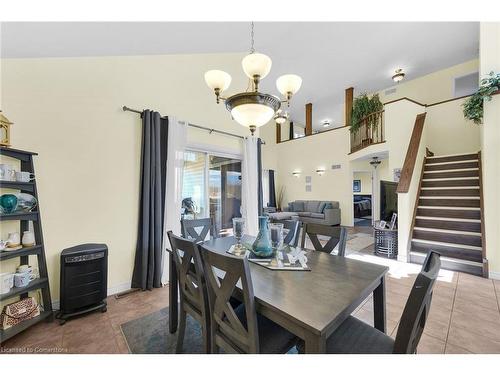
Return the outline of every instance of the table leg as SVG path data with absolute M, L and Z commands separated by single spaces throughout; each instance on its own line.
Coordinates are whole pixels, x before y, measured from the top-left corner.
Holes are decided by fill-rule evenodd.
M 385 311 L 386 306 L 385 286 L 385 276 L 380 279 L 380 283 L 377 287 L 373 292 L 374 322 L 374 327 L 380 331 L 386 334 L 386 309 Z
M 178 323 L 178 284 L 176 266 L 173 258 L 171 254 L 169 254 L 169 330 L 171 334 L 175 333 L 177 331 Z
M 312 334 L 308 334 L 304 340 L 305 344 L 305 354 L 325 354 L 326 352 L 326 339 L 324 336 L 316 335 Z

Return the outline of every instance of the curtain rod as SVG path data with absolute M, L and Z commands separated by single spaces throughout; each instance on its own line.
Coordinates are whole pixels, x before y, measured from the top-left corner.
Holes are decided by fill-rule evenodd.
M 241 139 L 245 139 L 245 137 L 227 132 L 202 126 L 194 124 L 188 123 L 188 126 L 200 129 L 209 131 L 209 133 L 217 133 L 229 136 L 235 137 Z M 143 111 L 136 110 L 128 107 L 124 106 L 122 107 L 123 111 L 128 111 L 137 113 L 142 115 Z M 262 142 L 264 144 L 265 144 L 263 140 Z

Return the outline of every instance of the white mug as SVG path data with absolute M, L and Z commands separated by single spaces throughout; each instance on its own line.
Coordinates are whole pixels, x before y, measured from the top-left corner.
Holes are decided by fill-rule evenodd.
M 26 247 L 34 246 L 35 244 L 35 237 L 33 232 L 29 231 L 25 231 L 23 232 L 22 241 L 22 245 Z
M 24 171 L 16 171 L 15 174 L 16 181 L 21 182 L 29 182 L 34 180 L 35 178 L 34 174 Z
M 4 294 L 8 293 L 13 286 L 14 284 L 14 274 L 10 273 L 1 273 L 0 276 L 0 294 Z
M 0 164 L 0 180 L 7 181 L 15 181 L 15 172 L 14 168 L 10 165 L 6 164 Z

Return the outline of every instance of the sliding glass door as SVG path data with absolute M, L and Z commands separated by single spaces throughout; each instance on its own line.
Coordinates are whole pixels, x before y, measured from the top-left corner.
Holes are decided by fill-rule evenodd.
M 183 197 L 183 218 L 188 219 L 212 217 L 217 230 L 221 236 L 232 234 L 232 218 L 240 217 L 241 197 L 241 160 L 199 151 L 186 151 L 184 159 Z

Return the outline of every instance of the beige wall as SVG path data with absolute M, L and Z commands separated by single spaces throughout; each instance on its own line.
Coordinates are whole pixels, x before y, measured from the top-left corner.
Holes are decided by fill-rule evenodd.
M 475 125 L 472 121 L 466 120 L 463 115 L 463 104 L 466 99 L 461 99 L 426 108 L 427 114 L 425 124 L 428 133 L 427 140 L 427 145 L 429 149 L 437 155 L 448 155 L 464 153 L 476 153 L 481 149 L 480 140 L 480 126 Z
M 490 277 L 500 279 L 500 200 L 499 196 L 500 178 L 500 95 L 496 95 L 491 102 L 485 102 L 483 123 L 480 127 L 482 134 L 481 138 L 483 169 L 483 182 L 484 210 L 487 258 L 489 262 Z M 500 73 L 500 23 L 480 23 L 480 41 L 481 77 L 485 76 L 491 71 Z
M 86 242 L 103 242 L 109 246 L 109 288 L 124 289 L 130 284 L 137 233 L 141 131 L 140 118 L 136 113 L 122 112 L 121 107 L 125 105 L 138 109 L 149 108 L 201 125 L 248 136 L 248 130 L 231 121 L 223 105 L 216 105 L 214 97 L 204 82 L 203 74 L 206 70 L 218 67 L 228 71 L 233 77 L 232 88 L 247 87 L 240 66 L 241 54 L 219 54 L 215 55 L 191 55 L 81 58 L 9 59 L 2 61 L 2 109 L 14 123 L 12 135 L 14 147 L 38 152 L 35 163 L 52 295 L 54 300 L 58 300 L 59 280 L 59 254 L 63 248 Z M 205 144 L 235 153 L 241 153 L 241 140 L 190 129 L 187 140 L 192 143 Z M 2 222 L 2 239 L 9 229 Z M 3 269 L 15 267 L 15 263 L 2 264 Z
M 355 196 L 357 194 L 364 195 L 370 195 L 372 192 L 372 176 L 371 172 L 354 172 L 353 175 L 353 180 L 360 180 L 361 184 L 361 192 L 357 193 L 352 192 Z
M 331 200 L 340 202 L 342 225 L 352 225 L 352 173 L 347 155 L 349 151 L 349 132 L 347 127 L 327 133 L 303 138 L 279 144 L 272 148 L 268 148 L 269 144 L 265 146 L 263 164 L 266 160 L 268 164 L 275 161 L 277 170 L 277 190 L 285 186 L 285 203 L 298 199 Z M 312 192 L 306 192 L 305 187 L 306 176 L 311 176 L 312 182 Z M 315 172 L 321 167 L 326 171 L 321 177 Z M 341 164 L 341 168 L 333 170 L 331 168 L 332 164 Z M 298 179 L 291 174 L 296 170 L 301 173 Z
M 406 79 L 400 83 L 383 90 L 379 91 L 381 101 L 385 102 L 397 99 L 403 97 L 407 97 L 424 104 L 429 104 L 453 98 L 454 82 L 454 78 L 479 71 L 479 59 L 474 59 L 424 76 L 412 79 L 411 72 L 408 72 Z M 385 96 L 385 91 L 391 88 L 396 88 L 396 92 Z

